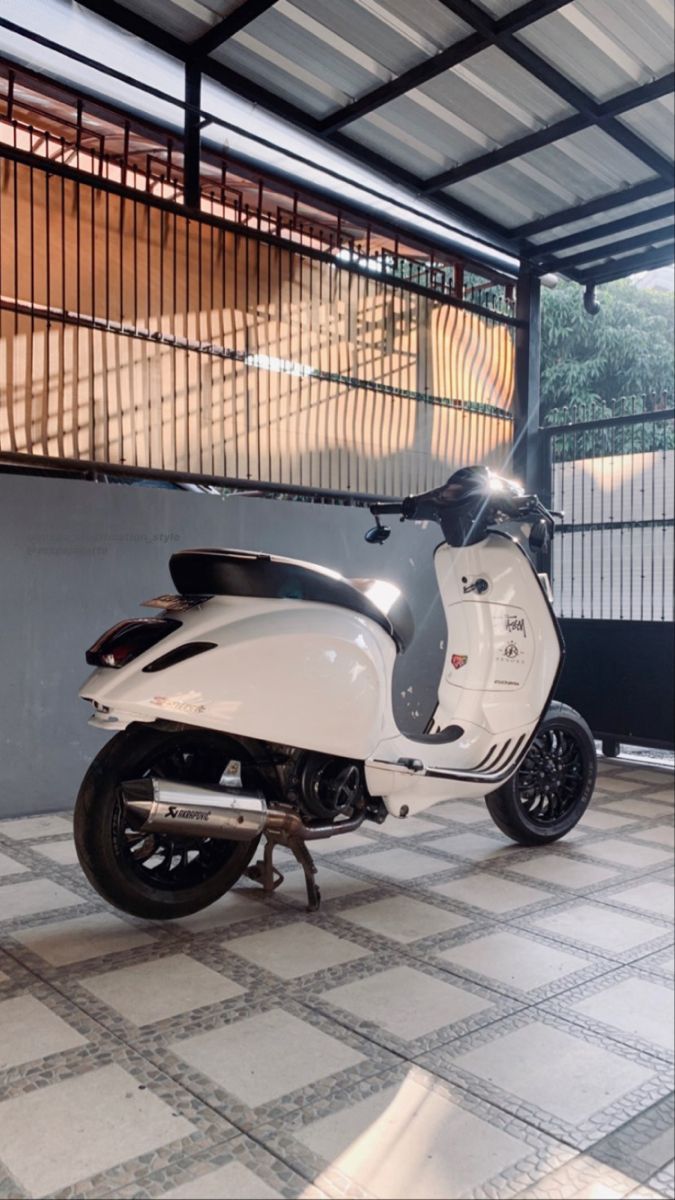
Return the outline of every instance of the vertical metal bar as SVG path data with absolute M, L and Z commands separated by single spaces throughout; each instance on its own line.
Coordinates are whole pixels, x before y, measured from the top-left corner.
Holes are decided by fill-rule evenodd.
M 42 435 L 43 453 L 48 454 L 49 450 L 48 439 L 49 417 L 49 399 L 51 372 L 50 365 L 50 352 L 51 330 L 50 322 L 46 320 L 44 329 L 43 392 Z M 51 307 L 51 235 L 50 176 L 45 173 L 44 182 L 45 225 L 45 303 L 48 309 Z
M 266 303 L 266 314 L 265 322 L 267 344 L 272 350 L 271 337 L 273 326 L 272 314 L 273 310 L 272 285 L 273 253 L 272 245 L 268 241 L 266 266 L 267 274 Z M 272 445 L 274 437 L 274 432 L 272 418 L 272 399 L 274 388 L 274 380 L 272 374 L 270 373 L 267 384 L 267 481 L 273 481 L 272 466 Z
M 172 351 L 171 372 L 171 402 L 172 406 L 171 445 L 173 460 L 172 465 L 174 469 L 179 469 L 177 384 L 178 374 L 177 364 L 178 360 L 178 352 L 175 346 Z M 171 315 L 170 328 L 171 332 L 175 337 L 177 322 L 177 216 L 175 212 L 171 215 L 172 227 L 172 260 L 171 283 Z
M 260 332 L 260 306 L 261 298 L 260 281 L 261 259 L 261 239 L 255 238 L 255 260 L 254 264 L 255 284 L 255 308 L 253 314 L 253 327 L 256 361 L 260 362 L 261 345 Z M 262 388 L 268 384 L 269 378 L 269 370 L 266 374 L 264 384 L 261 378 L 262 373 L 259 365 L 255 371 L 255 398 L 256 458 L 256 478 L 260 480 L 262 476 L 261 465 L 261 424 L 263 419 L 261 393 Z M 260 209 L 262 184 L 260 184 L 258 215 L 258 226 L 260 222 Z
M 515 348 L 516 385 L 514 411 L 514 436 L 513 461 L 516 474 L 530 491 L 537 491 L 540 482 L 536 475 L 539 465 L 536 449 L 536 435 L 540 422 L 540 395 L 541 311 L 539 279 L 526 269 L 522 269 L 518 277 L 517 292 L 516 316 L 523 323 L 516 328 Z
M 201 95 L 201 71 L 192 62 L 185 65 L 185 101 L 184 146 L 184 205 L 190 209 L 198 209 L 200 204 L 200 117 Z
M 633 546 L 634 538 L 633 527 L 629 531 L 629 540 L 628 561 L 631 566 L 631 574 L 628 578 L 628 619 L 633 620 L 635 615 L 633 611 L 633 584 L 635 572 L 634 545 Z M 629 515 L 629 520 L 633 521 L 635 516 L 635 473 L 633 468 L 635 460 L 635 426 L 631 424 L 631 515 Z

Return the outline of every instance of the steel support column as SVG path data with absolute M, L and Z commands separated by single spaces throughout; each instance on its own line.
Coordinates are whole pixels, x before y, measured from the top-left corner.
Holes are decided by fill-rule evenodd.
M 522 269 L 518 279 L 517 290 L 516 317 L 522 324 L 518 325 L 515 336 L 516 354 L 516 387 L 514 411 L 514 438 L 513 463 L 515 476 L 528 490 L 537 491 L 541 485 L 539 455 L 540 392 L 541 310 L 540 279 L 528 270 Z
M 185 103 L 184 148 L 184 202 L 187 208 L 199 208 L 200 202 L 200 139 L 201 73 L 198 66 L 188 63 L 185 68 Z

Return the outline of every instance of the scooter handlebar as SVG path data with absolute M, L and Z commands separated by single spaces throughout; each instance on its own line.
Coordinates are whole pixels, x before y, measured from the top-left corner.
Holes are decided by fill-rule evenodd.
M 402 516 L 403 510 L 403 502 L 375 502 L 369 506 L 371 514 L 374 516 L 398 514 Z

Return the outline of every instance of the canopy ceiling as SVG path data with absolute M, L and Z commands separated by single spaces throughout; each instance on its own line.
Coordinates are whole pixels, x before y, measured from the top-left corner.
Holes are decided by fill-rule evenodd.
M 186 64 L 191 74 L 200 73 L 421 199 L 433 201 L 436 208 L 474 224 L 500 248 L 529 260 L 538 272 L 559 271 L 581 282 L 603 282 L 673 261 L 673 3 L 666 0 L 481 0 L 292 0 L 82 0 L 85 7 Z

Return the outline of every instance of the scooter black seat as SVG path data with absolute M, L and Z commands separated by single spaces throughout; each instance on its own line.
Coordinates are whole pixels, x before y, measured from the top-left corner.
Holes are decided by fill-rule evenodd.
M 254 552 L 219 549 L 191 549 L 177 552 L 170 558 L 170 573 L 175 586 L 181 595 L 229 595 L 314 601 L 350 609 L 376 622 L 393 638 L 399 651 L 405 650 L 413 638 L 414 622 L 408 603 L 395 585 L 368 579 L 349 579 L 326 568 L 299 560 Z

